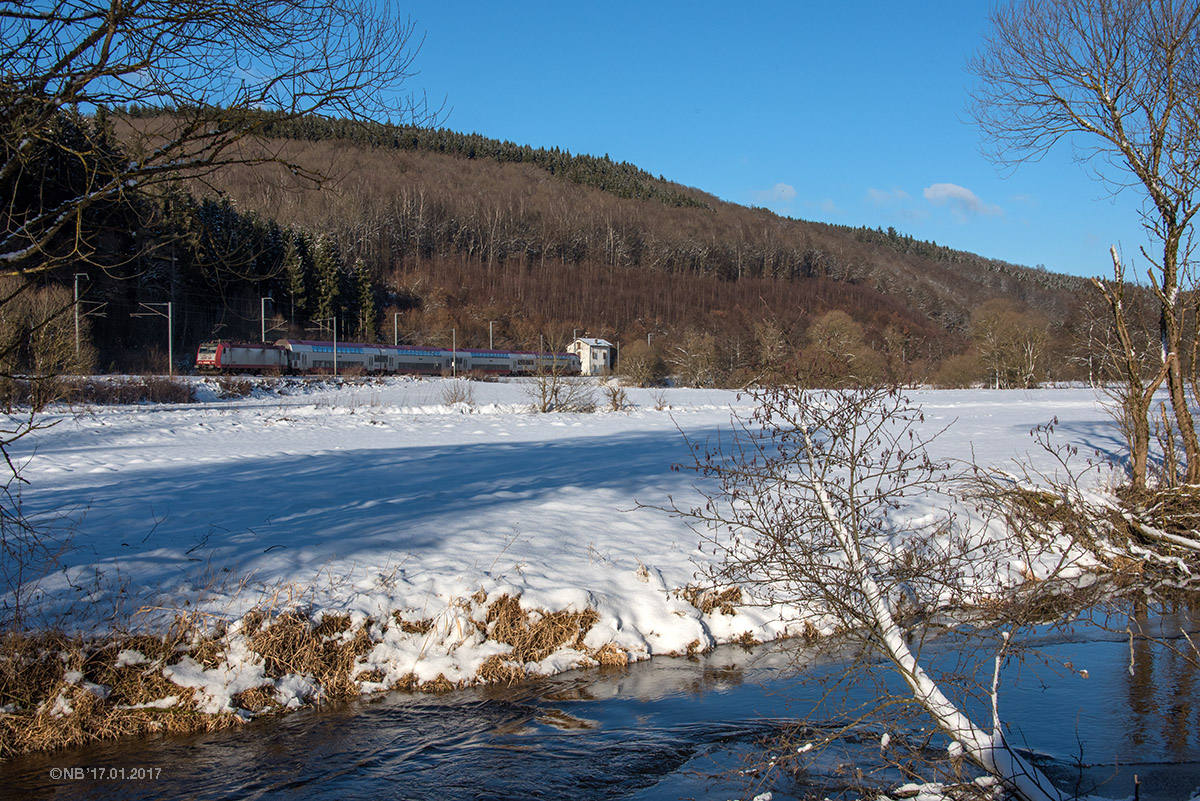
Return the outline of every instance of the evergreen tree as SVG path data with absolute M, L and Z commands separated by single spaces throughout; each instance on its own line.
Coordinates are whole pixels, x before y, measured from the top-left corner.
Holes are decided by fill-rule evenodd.
M 318 241 L 313 255 L 314 271 L 316 279 L 316 293 L 313 317 L 324 324 L 334 318 L 338 317 L 342 310 L 342 286 L 345 270 L 341 251 L 335 239 L 328 235 L 322 235 Z
M 307 289 L 310 273 L 307 267 L 311 266 L 311 259 L 301 233 L 292 232 L 285 245 L 283 267 L 285 275 L 286 289 L 290 303 L 290 320 L 294 324 L 298 321 L 298 313 L 302 318 L 307 309 L 308 297 Z
M 376 306 L 374 296 L 374 287 L 368 271 L 363 261 L 359 259 L 354 263 L 354 277 L 358 310 L 357 336 L 364 342 L 373 342 L 378 339 Z

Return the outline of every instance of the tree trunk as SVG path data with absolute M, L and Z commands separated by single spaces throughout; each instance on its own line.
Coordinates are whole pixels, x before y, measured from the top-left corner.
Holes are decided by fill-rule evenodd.
M 812 469 L 810 476 L 825 519 L 837 537 L 850 570 L 858 578 L 868 608 L 864 610 L 872 629 L 875 648 L 893 664 L 910 688 L 915 699 L 933 719 L 939 728 L 961 746 L 966 756 L 977 765 L 1000 780 L 1009 791 L 1022 801 L 1066 801 L 1066 797 L 1058 791 L 1046 776 L 1009 747 L 1004 738 L 999 721 L 994 686 L 993 691 L 993 729 L 990 733 L 978 727 L 950 701 L 923 669 L 907 645 L 903 631 L 895 621 L 886 598 L 873 576 L 857 537 L 840 517 L 826 490 L 821 470 L 811 459 L 815 448 L 810 429 L 804 429 L 803 434 Z

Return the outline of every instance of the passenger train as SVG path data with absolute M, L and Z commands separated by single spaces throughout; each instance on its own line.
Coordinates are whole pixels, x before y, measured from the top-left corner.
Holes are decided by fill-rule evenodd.
M 307 374 L 330 373 L 351 369 L 371 374 L 449 375 L 454 374 L 529 375 L 541 372 L 580 373 L 581 361 L 576 354 L 468 349 L 453 349 L 338 342 L 334 342 L 280 339 L 273 344 L 207 342 L 200 345 L 196 359 L 196 369 L 202 372 Z

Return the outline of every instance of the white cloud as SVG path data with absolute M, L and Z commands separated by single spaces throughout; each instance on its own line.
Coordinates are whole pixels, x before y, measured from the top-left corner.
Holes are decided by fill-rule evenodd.
M 903 203 L 911 199 L 910 195 L 902 189 L 896 188 L 889 190 L 882 190 L 874 188 L 868 188 L 866 194 L 867 201 L 877 206 L 889 205 L 896 203 Z
M 751 196 L 756 204 L 766 206 L 773 206 L 786 205 L 792 202 L 797 196 L 797 190 L 791 185 L 779 182 L 769 189 L 752 191 Z
M 964 223 L 973 215 L 993 216 L 1003 214 L 1002 209 L 998 206 L 985 203 L 972 191 L 964 187 L 950 183 L 936 183 L 924 189 L 923 194 L 926 200 L 937 206 L 948 206 L 956 220 Z

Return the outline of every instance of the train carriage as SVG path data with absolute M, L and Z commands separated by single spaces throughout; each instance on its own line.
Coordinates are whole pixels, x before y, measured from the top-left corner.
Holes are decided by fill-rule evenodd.
M 358 369 L 368 373 L 389 372 L 387 356 L 382 354 L 379 346 L 350 342 L 346 343 L 340 342 L 336 343 L 336 358 L 334 353 L 335 344 L 331 342 L 283 339 L 276 342 L 276 346 L 284 350 L 288 355 L 290 371 L 296 373 L 320 372 L 351 369 Z
M 282 339 L 273 344 L 239 344 L 215 342 L 203 343 L 198 350 L 196 364 L 198 371 L 284 373 L 299 374 L 321 373 L 353 369 L 372 374 L 440 375 L 478 373 L 493 375 L 528 375 L 540 372 L 580 373 L 579 357 L 570 353 L 547 353 L 468 349 L 452 349 L 348 343 L 336 343 L 336 359 L 333 342 Z
M 485 350 L 465 350 L 458 353 L 465 354 L 467 365 L 467 371 L 477 373 L 500 375 L 510 375 L 516 372 L 515 365 L 514 353 L 505 351 Z
M 387 354 L 389 366 L 387 372 L 392 373 L 420 375 L 438 375 L 451 370 L 451 356 L 449 352 L 434 348 L 387 346 L 380 346 L 381 351 Z

